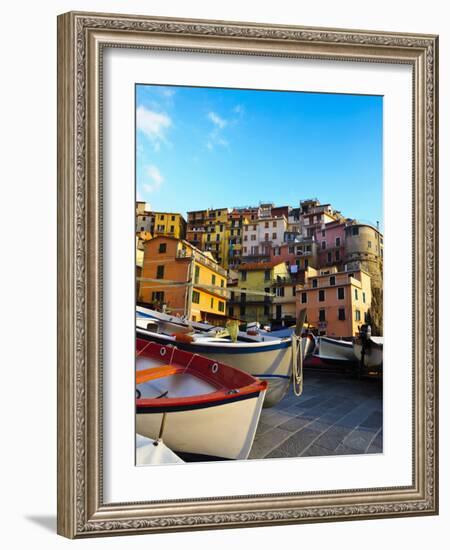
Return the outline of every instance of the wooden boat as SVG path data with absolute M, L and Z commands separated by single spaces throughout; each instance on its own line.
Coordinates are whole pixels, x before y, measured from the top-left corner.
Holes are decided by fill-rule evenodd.
M 293 353 L 292 342 L 296 336 L 281 338 L 263 335 L 248 335 L 239 331 L 236 343 L 228 336 L 220 337 L 207 333 L 193 333 L 188 335 L 181 333 L 167 334 L 160 330 L 153 330 L 153 327 L 149 327 L 147 322 L 138 320 L 136 330 L 137 337 L 164 345 L 174 345 L 181 349 L 195 353 L 226 364 L 244 371 L 259 379 L 267 381 L 268 385 L 264 406 L 269 407 L 274 405 L 282 399 L 288 390 L 293 376 L 293 367 L 297 366 L 298 362 Z M 309 338 L 304 341 L 309 344 Z
M 323 336 L 318 338 L 318 351 L 313 355 L 322 361 L 335 364 L 357 363 L 357 358 L 354 352 L 353 343 L 352 341 L 339 340 Z
M 378 370 L 382 367 L 383 359 L 383 337 L 370 336 L 365 339 L 358 337 L 353 344 L 355 355 L 360 362 L 363 368 Z
M 246 373 L 225 364 L 179 348 L 172 345 L 136 338 L 136 432 L 153 440 L 162 438 L 165 444 L 176 453 L 186 453 L 231 459 L 246 459 L 252 446 L 268 383 L 259 380 Z

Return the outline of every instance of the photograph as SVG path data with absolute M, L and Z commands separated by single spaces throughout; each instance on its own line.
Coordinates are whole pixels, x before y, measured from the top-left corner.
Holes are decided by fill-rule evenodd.
M 143 466 L 226 460 L 246 460 L 377 454 L 383 453 L 383 96 L 374 95 L 170 85 L 143 82 L 135 84 L 135 131 L 136 393 L 135 397 L 136 465 Z

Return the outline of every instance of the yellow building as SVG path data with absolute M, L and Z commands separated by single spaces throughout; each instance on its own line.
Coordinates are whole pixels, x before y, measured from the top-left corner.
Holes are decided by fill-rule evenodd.
M 142 278 L 139 289 L 139 302 L 149 304 L 152 308 L 165 310 L 171 313 L 185 316 L 194 321 L 217 322 L 223 323 L 226 312 L 226 300 L 227 272 L 207 253 L 201 251 L 186 241 L 168 236 L 158 236 L 144 243 L 144 255 L 142 273 Z
M 231 293 L 229 312 L 230 316 L 238 317 L 243 321 L 248 322 L 252 322 L 256 321 L 263 324 L 268 323 L 272 316 L 272 304 L 273 300 L 271 287 L 278 278 L 289 278 L 288 268 L 284 262 L 262 262 L 260 263 L 253 263 L 241 264 L 236 268 L 239 274 L 237 286 L 237 290 Z M 244 293 L 238 292 L 239 289 L 249 291 L 248 293 Z
M 178 213 L 168 212 L 153 212 L 154 218 L 154 236 L 168 235 L 169 236 L 180 239 L 184 239 L 186 234 L 186 223 L 182 215 Z

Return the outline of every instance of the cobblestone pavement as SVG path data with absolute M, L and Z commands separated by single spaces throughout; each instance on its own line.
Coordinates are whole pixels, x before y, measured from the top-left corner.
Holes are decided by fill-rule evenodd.
M 382 453 L 382 380 L 370 379 L 358 379 L 346 374 L 305 369 L 304 378 L 304 391 L 301 397 L 296 397 L 291 389 L 280 403 L 270 409 L 263 409 L 249 459 L 270 458 L 378 453 Z

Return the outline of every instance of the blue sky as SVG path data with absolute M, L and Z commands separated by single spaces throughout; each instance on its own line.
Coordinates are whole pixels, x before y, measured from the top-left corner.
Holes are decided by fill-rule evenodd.
M 136 173 L 137 199 L 147 201 L 153 210 L 181 212 L 184 216 L 188 210 L 253 205 L 258 205 L 260 201 L 297 207 L 300 199 L 317 198 L 324 203 L 330 203 L 344 215 L 363 221 L 382 224 L 382 97 L 334 94 L 144 85 L 136 85 Z

